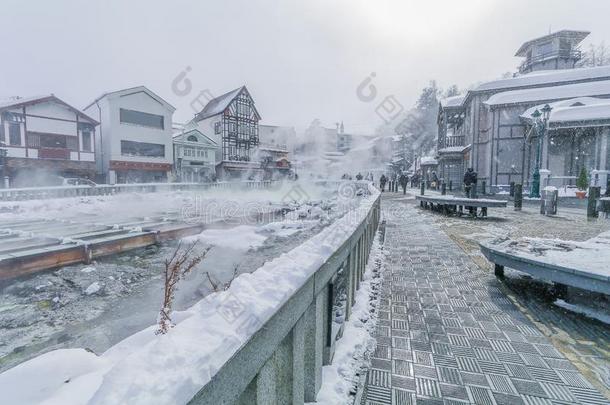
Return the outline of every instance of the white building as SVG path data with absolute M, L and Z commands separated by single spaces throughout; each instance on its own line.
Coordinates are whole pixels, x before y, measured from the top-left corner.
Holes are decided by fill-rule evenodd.
M 175 168 L 175 172 L 179 181 L 186 182 L 204 182 L 211 181 L 215 176 L 215 172 L 216 160 L 215 156 L 219 146 L 215 141 L 198 130 L 195 129 L 184 132 L 176 133 L 173 137 Z
M 103 94 L 83 110 L 100 122 L 99 135 L 96 139 L 97 149 L 96 158 L 98 165 L 98 173 L 105 177 L 107 183 L 156 182 L 164 182 L 170 179 L 173 164 L 172 119 L 175 108 L 153 92 L 143 86 Z
M 16 98 L 0 103 L 0 145 L 7 155 L 2 171 L 3 178 L 8 177 L 11 186 L 57 185 L 57 176 L 94 178 L 95 174 L 95 127 L 99 122 L 51 94 L 44 96 L 24 98 Z

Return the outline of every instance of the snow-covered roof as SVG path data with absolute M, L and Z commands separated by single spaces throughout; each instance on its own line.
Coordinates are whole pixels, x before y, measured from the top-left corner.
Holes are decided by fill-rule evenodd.
M 433 157 L 429 156 L 425 156 L 420 158 L 420 165 L 437 165 L 438 163 L 438 161 Z
M 203 109 L 196 116 L 196 120 L 200 121 L 213 116 L 223 113 L 234 99 L 239 95 L 242 90 L 247 91 L 246 85 L 240 87 L 222 95 L 215 98 L 209 101 Z M 255 107 L 256 114 L 260 117 Z
M 441 99 L 440 103 L 443 108 L 446 108 L 457 107 L 461 106 L 466 97 L 466 95 L 458 95 L 456 96 L 449 97 L 442 99 Z
M 445 153 L 461 153 L 470 148 L 470 143 L 469 145 L 461 146 L 455 146 L 443 148 L 438 150 L 439 155 L 440 154 Z
M 540 102 L 591 96 L 610 96 L 610 80 L 587 82 L 574 84 L 518 90 L 509 91 L 495 94 L 488 99 L 485 103 L 491 106 L 524 103 Z
M 0 100 L 0 108 L 12 107 L 28 103 L 35 101 L 42 100 L 53 97 L 53 94 L 42 95 L 25 97 L 12 97 L 14 98 Z
M 591 97 L 580 97 L 561 101 L 549 104 L 552 109 L 549 115 L 549 126 L 556 127 L 569 126 L 570 123 L 578 123 L 582 124 L 587 122 L 596 121 L 602 122 L 606 120 L 606 125 L 610 120 L 610 99 L 603 99 Z M 536 109 L 540 110 L 545 106 L 541 104 L 525 111 L 521 116 L 524 120 L 531 121 L 532 119 L 531 115 Z
M 194 135 L 200 137 L 205 141 L 202 143 L 207 143 L 212 146 L 217 147 L 218 143 L 197 129 L 192 129 L 187 131 L 173 134 L 173 140 L 180 142 L 186 142 L 188 137 L 191 135 Z
M 533 45 L 540 43 L 548 42 L 549 41 L 556 37 L 567 38 L 574 39 L 576 45 L 579 43 L 591 33 L 588 31 L 561 30 L 559 31 L 545 35 L 541 37 L 530 40 L 522 44 L 518 51 L 516 52 L 515 56 L 521 57 L 525 57 L 528 49 Z
M 60 99 L 53 94 L 49 94 L 45 95 L 34 96 L 24 97 L 17 97 L 6 100 L 0 100 L 0 109 L 4 109 L 18 107 L 25 105 L 41 103 L 49 101 L 53 101 L 62 105 L 66 107 L 75 113 L 96 125 L 100 123 L 86 114 L 80 110 L 70 105 L 64 101 Z
M 164 105 L 173 112 L 177 109 L 161 97 L 149 89 L 145 86 L 138 86 L 130 88 L 123 89 L 104 93 L 95 99 L 83 109 L 86 110 L 94 104 L 100 100 L 106 97 L 120 93 L 123 95 L 132 94 L 136 93 L 143 92 L 147 94 L 151 97 L 159 102 Z
M 601 66 L 599 67 L 580 68 L 574 69 L 556 70 L 541 72 L 535 72 L 511 78 L 496 80 L 483 83 L 474 89 L 475 92 L 489 91 L 494 90 L 527 87 L 541 86 L 549 84 L 567 82 L 589 81 L 606 79 L 610 79 L 610 66 Z

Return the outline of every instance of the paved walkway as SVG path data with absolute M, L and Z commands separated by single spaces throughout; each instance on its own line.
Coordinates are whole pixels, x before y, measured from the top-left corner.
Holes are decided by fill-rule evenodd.
M 384 198 L 383 207 L 387 221 L 385 247 L 390 251 L 390 265 L 384 281 L 377 336 L 378 343 L 368 375 L 362 404 L 367 405 L 396 404 L 511 404 L 610 404 L 512 303 L 498 287 L 498 282 L 491 273 L 482 270 L 423 213 L 396 197 Z

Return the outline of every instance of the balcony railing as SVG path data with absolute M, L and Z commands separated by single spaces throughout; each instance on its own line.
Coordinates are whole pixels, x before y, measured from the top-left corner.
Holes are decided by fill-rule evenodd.
M 533 56 L 527 59 L 523 62 L 519 68 L 519 72 L 522 73 L 526 72 L 530 69 L 532 65 L 549 59 L 558 58 L 572 59 L 576 60 L 580 60 L 582 56 L 582 52 L 579 50 L 557 50 L 555 51 L 541 54 Z
M 43 159 L 55 159 L 70 160 L 70 150 L 65 148 L 43 148 L 45 147 L 39 149 L 38 154 L 38 158 Z
M 454 147 L 465 146 L 465 137 L 463 136 L 450 136 L 444 138 L 440 140 L 439 145 L 439 149 L 441 149 L 449 147 Z

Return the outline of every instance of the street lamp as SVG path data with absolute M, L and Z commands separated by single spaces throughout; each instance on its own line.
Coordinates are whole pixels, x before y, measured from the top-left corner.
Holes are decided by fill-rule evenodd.
M 537 108 L 531 115 L 533 119 L 533 127 L 536 133 L 537 139 L 536 163 L 533 175 L 533 180 L 529 195 L 530 198 L 540 198 L 540 177 L 541 155 L 544 137 L 546 133 L 547 124 L 552 108 L 547 104 L 539 111 Z

